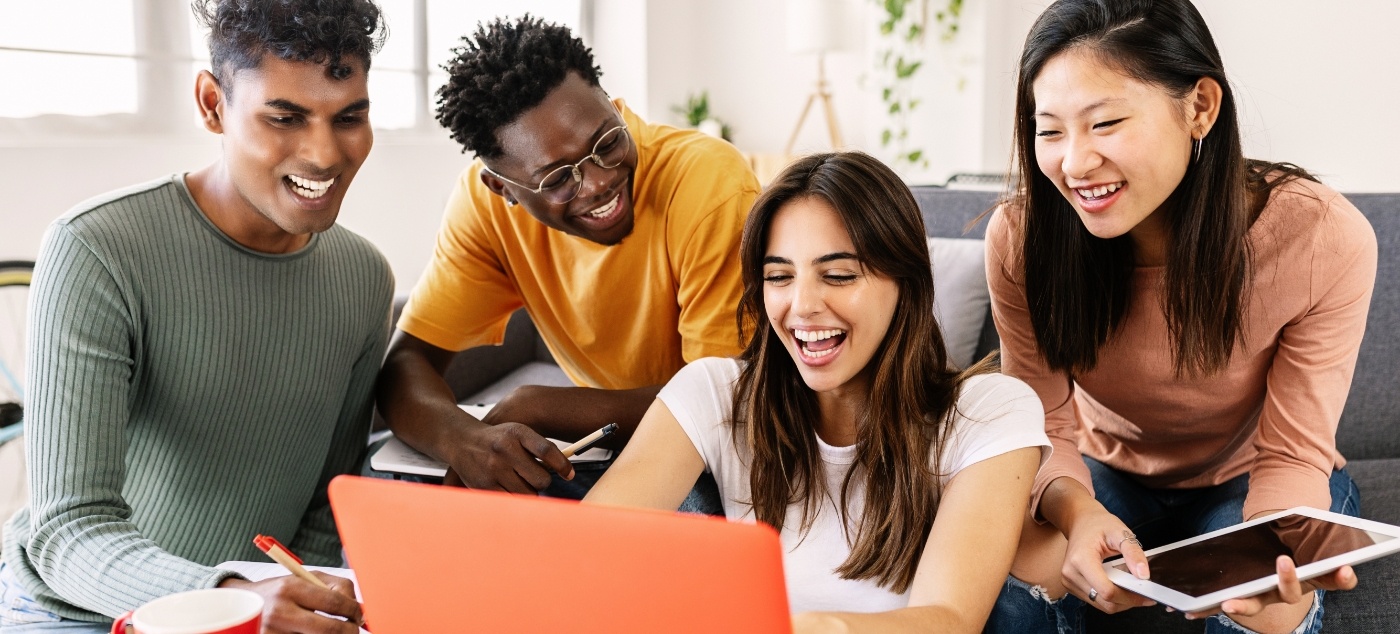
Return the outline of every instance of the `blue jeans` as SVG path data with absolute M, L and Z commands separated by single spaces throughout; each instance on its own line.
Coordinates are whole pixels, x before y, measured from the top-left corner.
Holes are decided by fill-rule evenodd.
M 0 562 L 0 634 L 24 634 L 42 632 L 65 632 L 71 634 L 107 634 L 111 629 L 111 624 L 95 623 L 65 619 L 42 608 L 35 601 L 20 585 L 18 581 L 3 562 Z
M 1084 457 L 1092 478 L 1097 500 L 1131 529 L 1147 549 L 1196 536 L 1243 522 L 1243 505 L 1250 481 L 1247 473 L 1215 486 L 1192 489 L 1154 489 L 1143 486 L 1129 476 L 1091 458 Z M 1071 594 L 1058 599 L 1047 596 L 1044 590 L 1009 576 L 983 631 L 997 633 L 1080 634 L 1085 631 L 1085 602 Z M 1355 517 L 1359 515 L 1360 493 L 1344 469 L 1333 472 L 1330 479 L 1331 511 Z M 1222 613 L 1205 619 L 1204 631 L 1209 634 L 1238 634 L 1251 632 Z M 1312 608 L 1294 634 L 1315 634 L 1322 629 L 1323 592 L 1318 591 Z

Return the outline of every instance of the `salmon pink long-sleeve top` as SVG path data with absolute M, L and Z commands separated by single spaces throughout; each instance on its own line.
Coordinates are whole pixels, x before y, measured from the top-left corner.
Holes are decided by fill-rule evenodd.
M 1243 515 L 1304 505 L 1327 510 L 1331 504 L 1327 478 L 1346 461 L 1336 449 L 1335 432 L 1346 400 L 1364 330 L 1377 268 L 1377 240 L 1366 218 L 1339 193 L 1312 181 L 1295 181 L 1278 187 L 1250 230 L 1251 274 L 1246 288 L 1244 337 L 1221 372 L 1197 378 L 1176 376 L 1162 302 L 1165 267 L 1140 267 L 1134 270 L 1127 317 L 1099 352 L 1095 368 L 1072 379 L 1064 372 L 1050 369 L 1041 357 L 1032 328 L 1021 264 L 1019 210 L 1005 205 L 993 215 L 987 233 L 987 265 L 994 320 L 1001 339 L 1003 372 L 1027 382 L 1041 397 L 1054 453 L 1038 474 L 1031 507 L 1039 518 L 1041 496 L 1052 481 L 1068 476 L 1094 492 L 1082 455 L 1092 457 L 1154 488 L 1192 488 L 1219 484 L 1247 472 L 1251 478 Z

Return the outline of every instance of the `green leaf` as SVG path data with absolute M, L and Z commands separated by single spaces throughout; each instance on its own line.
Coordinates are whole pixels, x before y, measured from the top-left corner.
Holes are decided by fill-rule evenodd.
M 890 101 L 893 92 L 892 88 L 887 87 L 882 89 L 882 101 L 886 102 Z
M 881 146 L 888 146 L 892 138 L 892 131 L 888 129 L 884 129 L 881 134 Z
M 922 61 L 907 62 L 902 56 L 896 61 L 895 70 L 895 74 L 898 79 L 906 79 L 912 76 L 922 65 Z
M 906 41 L 913 41 L 919 38 L 919 37 L 923 32 L 923 28 L 921 24 L 915 23 L 911 23 L 906 37 Z
M 879 28 L 881 35 L 886 36 L 890 35 L 894 29 L 894 21 L 885 21 L 881 23 Z
M 889 114 L 895 114 L 901 111 L 901 102 L 897 101 L 893 101 L 890 105 L 888 110 Z
M 922 100 L 916 99 L 911 99 L 907 105 L 908 110 L 912 110 L 916 108 L 920 104 Z
M 923 155 L 923 150 L 914 150 L 907 155 L 907 160 L 911 163 L 918 163 Z

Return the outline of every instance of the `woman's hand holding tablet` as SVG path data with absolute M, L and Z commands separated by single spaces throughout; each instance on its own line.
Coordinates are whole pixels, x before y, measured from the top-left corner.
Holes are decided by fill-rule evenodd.
M 1061 574 L 1067 590 L 1104 612 L 1112 614 L 1132 608 L 1156 605 L 1153 600 L 1115 585 L 1109 579 L 1102 565 L 1103 559 L 1116 555 L 1123 555 L 1118 561 L 1126 561 L 1133 571 L 1146 579 L 1149 573 L 1148 563 L 1140 543 L 1124 523 L 1092 498 L 1087 498 L 1087 502 L 1067 533 L 1068 544 Z
M 1113 583 L 1187 613 L 1191 617 L 1203 617 L 1223 610 L 1232 615 L 1255 615 L 1274 603 L 1301 603 L 1312 590 L 1348 590 L 1358 583 L 1350 566 L 1400 551 L 1400 527 L 1305 507 L 1299 507 L 1147 551 L 1153 574 L 1148 580 L 1128 573 L 1127 566 L 1137 564 L 1122 557 L 1102 564 L 1102 568 Z

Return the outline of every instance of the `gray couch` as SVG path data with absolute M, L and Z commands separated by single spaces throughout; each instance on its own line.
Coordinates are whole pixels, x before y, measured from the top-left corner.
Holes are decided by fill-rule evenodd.
M 1362 492 L 1362 517 L 1400 525 L 1400 335 L 1393 334 L 1400 330 L 1400 194 L 1362 194 L 1347 196 L 1369 219 L 1379 239 L 1379 270 L 1367 328 L 1352 388 L 1338 431 L 1339 448 L 1350 461 L 1348 469 Z M 564 376 L 553 362 L 523 310 L 512 318 L 503 347 L 476 348 L 458 356 L 448 373 L 449 382 L 461 402 L 493 402 L 514 386 L 527 383 L 568 384 Z M 1357 566 L 1360 585 L 1355 591 L 1331 594 L 1326 603 L 1325 630 L 1330 632 L 1371 633 L 1400 633 L 1400 557 L 1392 557 Z M 951 190 L 937 187 L 915 187 L 929 236 L 949 238 L 982 238 L 985 221 L 964 232 L 968 224 L 996 201 L 995 193 Z M 1199 632 L 1202 626 L 1159 608 L 1145 608 L 1113 616 L 1093 612 L 1089 621 L 1090 632 Z M 989 310 L 983 321 L 978 356 L 998 348 L 998 341 Z

